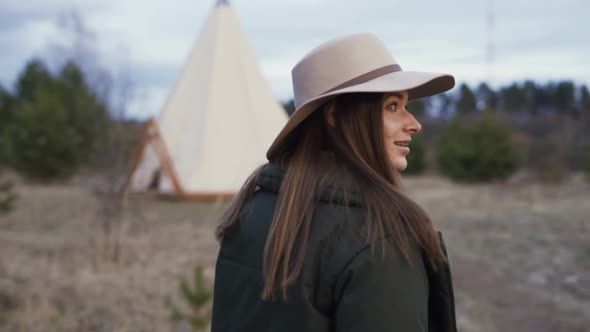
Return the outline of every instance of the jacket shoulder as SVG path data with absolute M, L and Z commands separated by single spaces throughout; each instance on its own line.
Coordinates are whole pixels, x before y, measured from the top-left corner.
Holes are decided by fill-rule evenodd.
M 332 318 L 337 331 L 386 330 L 393 326 L 398 326 L 405 331 L 426 331 L 428 324 L 428 278 L 417 246 L 410 245 L 410 261 L 407 260 L 392 240 L 385 239 L 385 250 L 370 244 L 365 235 L 366 213 L 362 208 L 325 204 L 320 204 L 316 209 L 313 222 L 320 231 L 314 234 L 319 237 L 310 239 L 310 252 L 322 258 L 315 262 L 318 274 L 313 274 L 316 283 L 312 292 L 314 305 L 320 311 Z M 304 284 L 313 284 L 308 279 Z

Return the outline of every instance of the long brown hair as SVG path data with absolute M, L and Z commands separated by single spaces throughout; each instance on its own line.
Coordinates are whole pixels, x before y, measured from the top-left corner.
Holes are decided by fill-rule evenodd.
M 279 191 L 276 209 L 265 247 L 263 269 L 265 281 L 262 299 L 276 299 L 279 292 L 285 300 L 287 288 L 294 283 L 300 274 L 310 233 L 313 211 L 319 194 L 329 186 L 343 181 L 335 178 L 333 171 L 326 168 L 322 157 L 327 150 L 342 165 L 347 178 L 357 184 L 367 215 L 364 233 L 372 247 L 381 249 L 381 254 L 386 254 L 386 242 L 392 240 L 410 264 L 411 240 L 415 241 L 421 248 L 433 269 L 445 259 L 437 232 L 424 210 L 402 193 L 398 172 L 391 165 L 388 159 L 383 138 L 382 105 L 384 94 L 368 93 L 342 94 L 333 100 L 335 122 L 333 126 L 328 125 L 322 110 L 317 110 L 299 126 L 271 161 L 284 170 L 284 177 Z M 219 240 L 239 222 L 239 213 L 244 205 L 256 190 L 255 178 L 261 172 L 261 167 L 254 172 L 228 207 L 217 230 Z

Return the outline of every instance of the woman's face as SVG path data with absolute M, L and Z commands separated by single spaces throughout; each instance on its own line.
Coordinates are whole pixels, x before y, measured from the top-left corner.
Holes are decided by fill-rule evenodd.
M 397 170 L 402 171 L 407 168 L 407 161 L 406 156 L 410 153 L 409 144 L 411 140 L 411 136 L 421 131 L 421 125 L 406 108 L 408 100 L 408 95 L 407 91 L 399 92 L 385 94 L 382 107 L 384 142 L 390 164 Z

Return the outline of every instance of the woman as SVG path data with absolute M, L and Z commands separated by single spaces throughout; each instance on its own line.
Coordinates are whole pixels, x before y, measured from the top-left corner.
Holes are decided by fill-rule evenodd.
M 255 171 L 229 206 L 217 231 L 221 246 L 216 268 L 212 324 L 212 331 L 455 331 L 454 302 L 450 276 L 442 242 L 425 212 L 400 191 L 399 172 L 406 168 L 411 136 L 421 131 L 421 125 L 406 108 L 408 100 L 429 96 L 453 88 L 454 80 L 451 75 L 403 71 L 381 42 L 372 34 L 356 34 L 328 42 L 308 53 L 292 70 L 296 110 L 267 152 L 269 163 Z

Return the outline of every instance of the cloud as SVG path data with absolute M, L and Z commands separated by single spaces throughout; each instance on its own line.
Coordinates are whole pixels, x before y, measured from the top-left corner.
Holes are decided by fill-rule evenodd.
M 406 70 L 417 70 L 451 72 L 461 81 L 477 82 L 486 78 L 487 15 L 488 1 L 452 0 L 448 1 L 420 0 L 412 1 L 368 0 L 348 3 L 334 0 L 286 0 L 275 2 L 264 0 L 232 0 L 231 4 L 260 64 L 263 73 L 278 99 L 287 99 L 291 94 L 290 70 L 300 57 L 323 41 L 352 32 L 368 31 L 378 34 Z M 151 115 L 159 110 L 213 6 L 215 1 L 186 1 L 182 0 L 152 1 L 128 0 L 124 1 L 106 0 L 99 2 L 88 0 L 31 0 L 0 4 L 0 47 L 3 53 L 0 59 L 0 82 L 12 81 L 25 62 L 33 54 L 43 53 L 50 41 L 60 39 L 55 24 L 57 14 L 76 7 L 86 23 L 96 30 L 101 60 L 112 69 L 127 64 L 142 98 L 135 111 Z M 493 34 L 496 48 L 495 77 L 496 82 L 529 78 L 543 80 L 554 78 L 572 79 L 590 84 L 590 74 L 584 55 L 590 52 L 586 34 L 590 26 L 585 16 L 590 10 L 590 3 L 582 0 L 551 0 L 533 4 L 527 0 L 494 1 L 495 15 Z
M 50 1 L 42 0 L 24 0 L 19 1 L 0 2 L 0 30 L 4 34 L 9 33 L 12 31 L 19 30 L 31 23 L 55 21 L 59 14 L 73 10 L 82 12 L 99 11 L 106 8 L 105 6 L 96 1 L 84 0 L 78 0 L 74 1 L 68 0 L 54 0 Z

